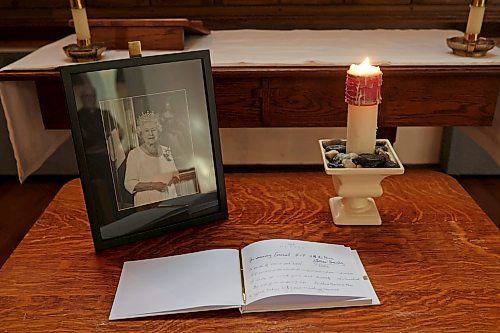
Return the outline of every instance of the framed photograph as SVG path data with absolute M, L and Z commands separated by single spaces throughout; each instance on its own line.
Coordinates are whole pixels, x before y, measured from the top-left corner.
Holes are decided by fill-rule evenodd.
M 135 58 L 60 67 L 71 121 L 72 132 L 95 249 L 99 250 L 125 243 L 154 236 L 176 228 L 227 218 L 227 206 L 209 55 L 209 51 L 198 51 L 139 58 Z

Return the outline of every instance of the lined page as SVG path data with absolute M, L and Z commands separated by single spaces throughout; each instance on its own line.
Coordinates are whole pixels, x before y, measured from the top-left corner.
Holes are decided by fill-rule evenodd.
M 287 295 L 344 296 L 355 298 L 369 296 L 361 273 L 350 248 L 338 245 L 291 240 L 267 240 L 248 245 L 242 251 L 245 287 L 247 304 L 270 296 Z

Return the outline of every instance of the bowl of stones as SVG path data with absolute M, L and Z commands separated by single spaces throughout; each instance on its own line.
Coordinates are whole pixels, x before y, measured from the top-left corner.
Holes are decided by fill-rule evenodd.
M 322 154 L 325 172 L 332 177 L 333 183 L 337 196 L 330 198 L 329 203 L 334 223 L 338 225 L 380 225 L 382 221 L 373 198 L 380 197 L 383 193 L 381 182 L 384 178 L 393 175 L 399 175 L 404 173 L 404 168 L 388 140 L 377 140 L 373 154 L 358 154 L 346 152 L 346 140 L 336 139 L 324 139 L 319 141 Z
M 380 170 L 369 171 L 375 169 L 386 169 L 382 173 L 395 174 L 402 174 L 404 169 L 392 146 L 388 140 L 384 139 L 380 139 L 376 141 L 374 153 L 370 154 L 365 154 L 347 153 L 346 148 L 346 140 L 338 139 L 324 139 L 319 140 L 322 153 L 325 171 L 328 174 L 335 174 L 348 172 L 363 173 L 379 173 Z

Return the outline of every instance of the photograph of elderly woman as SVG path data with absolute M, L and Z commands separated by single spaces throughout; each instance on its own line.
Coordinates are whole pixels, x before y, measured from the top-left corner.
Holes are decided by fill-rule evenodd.
M 194 159 L 193 142 L 191 132 L 186 90 L 179 90 L 110 100 L 99 101 L 100 110 L 107 110 L 111 117 L 119 126 L 110 122 L 105 122 L 105 131 L 110 132 L 118 127 L 122 133 L 114 139 L 111 136 L 107 143 L 108 153 L 115 191 L 118 210 L 122 210 L 159 202 L 183 196 L 199 193 Z
M 199 224 L 227 217 L 227 206 L 213 89 L 208 51 L 182 53 L 70 66 L 61 69 L 71 123 L 72 134 L 88 216 L 96 249 L 101 249 L 148 237 L 186 226 Z

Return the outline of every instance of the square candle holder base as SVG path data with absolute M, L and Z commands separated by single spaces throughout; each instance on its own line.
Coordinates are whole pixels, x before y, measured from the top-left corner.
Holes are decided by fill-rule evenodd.
M 325 154 L 328 149 L 324 148 L 333 142 L 338 146 L 343 146 L 345 152 L 346 140 L 323 139 L 319 141 L 323 159 L 324 167 L 326 174 L 331 175 L 333 183 L 337 196 L 329 199 L 329 204 L 332 214 L 333 222 L 337 225 L 381 225 L 382 221 L 373 198 L 380 197 L 383 193 L 381 182 L 384 178 L 393 175 L 404 174 L 404 168 L 401 162 L 397 156 L 392 146 L 388 140 L 377 140 L 377 148 L 384 150 L 385 160 L 393 166 L 391 167 L 383 167 L 369 168 L 351 167 L 339 168 L 331 167 L 329 162 Z M 352 166 L 356 166 L 353 161 Z
M 366 198 L 368 202 L 366 206 L 362 210 L 358 211 L 343 203 L 346 198 L 338 197 L 334 197 L 329 199 L 329 205 L 331 210 L 333 221 L 336 225 L 381 225 L 382 222 L 377 208 L 375 202 L 373 198 Z

